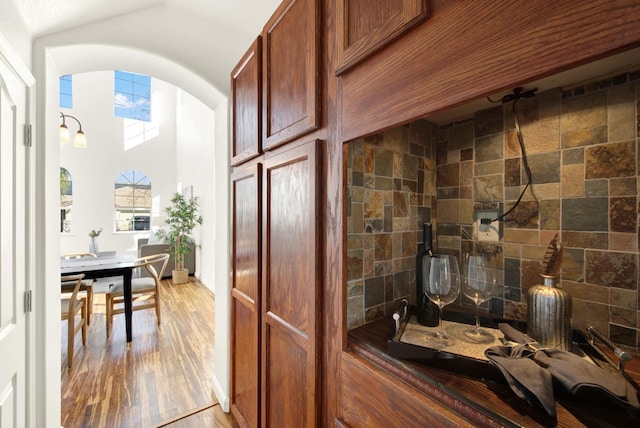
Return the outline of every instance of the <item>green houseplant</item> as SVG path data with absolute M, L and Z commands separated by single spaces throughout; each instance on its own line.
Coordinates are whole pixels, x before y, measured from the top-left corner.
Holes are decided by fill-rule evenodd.
M 175 285 L 188 282 L 188 271 L 184 267 L 184 256 L 191 251 L 190 245 L 194 242 L 191 234 L 196 225 L 202 224 L 202 216 L 198 213 L 199 205 L 199 199 L 193 196 L 188 198 L 176 192 L 171 199 L 171 204 L 165 208 L 167 230 L 163 229 L 158 230 L 156 234 L 160 239 L 164 239 L 168 242 L 170 253 L 174 260 L 175 268 L 172 272 L 172 279 Z

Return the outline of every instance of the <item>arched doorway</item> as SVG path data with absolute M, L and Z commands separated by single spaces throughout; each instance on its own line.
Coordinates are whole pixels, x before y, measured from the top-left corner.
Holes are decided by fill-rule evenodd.
M 228 101 L 226 97 L 214 88 L 212 84 L 179 64 L 162 57 L 130 48 L 102 45 L 94 45 L 46 47 L 43 41 L 35 43 L 35 73 L 43 84 L 38 87 L 38 140 L 43 148 L 38 154 L 40 195 L 39 204 L 43 209 L 36 215 L 44 233 L 36 239 L 40 242 L 46 242 L 40 253 L 42 262 L 38 267 L 39 285 L 58 275 L 58 260 L 60 239 L 58 230 L 50 226 L 50 221 L 44 213 L 51 211 L 53 202 L 45 195 L 59 192 L 57 180 L 50 179 L 45 173 L 52 169 L 59 170 L 60 164 L 59 147 L 57 143 L 58 114 L 57 103 L 57 80 L 60 75 L 86 71 L 122 68 L 141 73 L 157 76 L 192 94 L 215 112 L 215 155 L 215 201 L 210 223 L 211 230 L 205 233 L 214 239 L 207 245 L 202 247 L 202 257 L 214 261 L 209 283 L 215 286 L 216 301 L 215 308 L 216 325 L 215 344 L 216 349 L 214 390 L 224 410 L 228 410 L 229 367 L 228 298 L 229 291 L 228 276 L 228 223 L 227 204 L 218 201 L 228 201 L 227 146 Z M 36 316 L 38 326 L 35 341 L 38 354 L 47 356 L 43 371 L 53 371 L 58 366 L 59 342 L 53 341 L 50 337 L 60 337 L 60 324 L 53 311 L 40 311 Z M 53 375 L 37 381 L 38 398 L 46 403 L 48 420 L 54 408 L 60 404 L 60 382 L 58 376 Z M 59 298 L 56 293 L 42 285 L 40 290 L 45 306 Z

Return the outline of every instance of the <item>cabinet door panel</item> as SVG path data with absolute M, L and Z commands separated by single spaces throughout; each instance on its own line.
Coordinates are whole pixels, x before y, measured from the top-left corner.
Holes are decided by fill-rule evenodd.
M 262 95 L 261 90 L 262 68 L 262 50 L 261 37 L 258 37 L 245 54 L 231 74 L 232 109 L 232 165 L 236 165 L 258 155 L 261 150 L 261 105 Z
M 258 348 L 258 329 L 255 321 L 259 314 L 252 310 L 251 306 L 246 306 L 240 299 L 232 298 L 232 326 L 233 344 L 232 351 L 234 355 L 232 362 L 232 393 L 231 412 L 240 425 L 246 427 L 259 427 L 259 374 L 258 365 L 259 361 Z
M 267 427 L 315 427 L 314 413 L 310 408 L 309 398 L 305 394 L 307 385 L 316 383 L 310 377 L 315 375 L 314 371 L 307 372 L 308 359 L 309 357 L 307 349 L 291 342 L 290 332 L 276 328 L 268 328 L 268 335 L 265 339 L 269 342 L 267 359 L 272 363 L 265 369 L 266 383 L 269 387 L 264 397 L 266 406 L 269 410 L 265 413 L 265 423 Z
M 338 74 L 347 70 L 376 52 L 428 17 L 428 8 L 426 0 L 392 0 L 381 2 L 373 2 L 369 0 L 337 0 L 337 34 Z
M 263 426 L 300 426 L 311 427 L 317 425 L 318 375 L 319 302 L 320 282 L 320 254 L 318 237 L 320 232 L 318 179 L 320 168 L 319 143 L 314 141 L 284 152 L 265 161 L 263 186 L 264 204 L 263 220 L 264 228 L 263 328 L 262 359 L 263 393 Z
M 232 278 L 231 301 L 231 341 L 232 363 L 231 390 L 231 412 L 240 425 L 246 427 L 259 427 L 260 381 L 259 358 L 260 340 L 260 285 L 261 279 L 260 210 L 261 172 L 260 165 L 254 165 L 233 174 L 231 178 L 233 203 L 232 224 Z
M 264 64 L 263 141 L 265 150 L 271 149 L 317 128 L 319 124 L 319 63 L 318 58 L 319 52 L 317 0 L 292 0 L 282 4 L 265 27 L 263 39 L 265 57 Z

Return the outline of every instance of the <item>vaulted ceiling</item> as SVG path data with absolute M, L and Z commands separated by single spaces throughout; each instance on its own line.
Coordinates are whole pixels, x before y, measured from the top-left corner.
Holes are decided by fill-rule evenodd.
M 277 6 L 281 0 L 124 0 L 11 0 L 20 11 L 28 29 L 35 38 L 81 25 L 151 8 L 165 6 L 205 19 L 213 25 L 226 27 L 232 33 L 250 33 L 253 37 Z
M 214 108 L 220 100 L 220 96 L 215 94 L 228 95 L 231 70 L 255 38 L 261 33 L 263 26 L 278 6 L 281 0 L 1 0 L 12 2 L 22 17 L 23 23 L 35 44 L 47 50 L 55 62 L 60 74 L 119 68 L 151 75 L 183 88 Z

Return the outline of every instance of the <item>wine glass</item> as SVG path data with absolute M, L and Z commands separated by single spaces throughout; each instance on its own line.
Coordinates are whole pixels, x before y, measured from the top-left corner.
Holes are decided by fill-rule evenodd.
M 491 343 L 495 338 L 489 333 L 480 327 L 479 316 L 479 305 L 493 297 L 496 293 L 498 286 L 494 257 L 486 253 L 482 254 L 466 253 L 463 268 L 463 294 L 475 303 L 475 327 L 464 331 L 465 336 L 475 342 L 480 343 Z
M 444 306 L 453 302 L 458 297 L 460 286 L 460 276 L 458 264 L 456 257 L 447 255 L 437 255 L 430 258 L 430 266 L 428 278 L 428 283 L 425 287 L 425 292 L 428 298 L 439 307 L 438 330 L 435 334 L 436 338 L 445 342 L 449 339 L 442 327 L 442 310 Z

